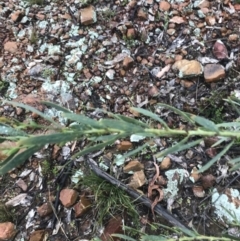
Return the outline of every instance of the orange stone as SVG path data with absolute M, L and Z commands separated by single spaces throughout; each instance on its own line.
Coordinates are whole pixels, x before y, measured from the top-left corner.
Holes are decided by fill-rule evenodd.
M 60 192 L 60 201 L 62 202 L 63 206 L 67 207 L 67 208 L 72 206 L 73 205 L 74 205 L 77 200 L 78 196 L 78 192 L 72 189 L 66 189 L 68 188 L 64 189 Z
M 204 77 L 205 81 L 209 83 L 211 82 L 215 82 L 220 80 L 224 78 L 225 76 L 225 70 L 223 66 L 219 64 L 207 64 L 204 68 Z
M 134 172 L 139 171 L 144 169 L 144 167 L 142 163 L 141 163 L 137 160 L 133 160 L 129 162 L 129 164 L 128 162 L 126 166 L 124 166 L 123 171 L 125 173 L 127 173 L 131 171 Z
M 13 42 L 9 41 L 5 43 L 4 46 L 4 50 L 9 52 L 12 53 L 17 53 L 15 52 L 19 49 L 18 48 L 17 42 Z
M 8 240 L 12 238 L 16 232 L 15 225 L 13 223 L 9 222 L 3 222 L 5 223 L 0 223 L 0 240 Z
M 29 241 L 43 241 L 44 239 L 45 234 L 45 230 L 37 230 L 33 232 L 30 234 L 30 238 Z
M 77 218 L 81 216 L 88 211 L 91 206 L 91 202 L 83 195 L 84 196 L 81 196 L 79 201 L 78 203 L 74 205 L 75 217 Z
M 148 14 L 146 9 L 142 8 L 140 8 L 137 14 L 138 18 L 140 18 L 142 20 L 147 20 L 148 18 Z
M 80 11 L 81 13 L 81 22 L 83 25 L 87 25 L 95 23 L 97 21 L 95 9 L 93 6 L 88 6 L 90 7 L 84 8 Z
M 22 16 L 22 12 L 19 10 L 16 11 L 11 14 L 11 19 L 13 22 L 17 22 L 20 18 Z
M 121 151 L 124 151 L 128 150 L 132 148 L 132 143 L 129 141 L 122 141 L 118 146 L 117 144 L 117 149 Z
M 136 37 L 136 33 L 134 28 L 131 28 L 127 30 L 127 38 L 130 39 L 134 39 Z
M 170 7 L 171 7 L 170 3 L 166 1 L 161 1 L 159 4 L 159 9 L 162 11 L 169 11 Z
M 134 62 L 133 58 L 129 57 L 131 56 L 126 56 L 123 61 L 123 69 L 126 70 L 130 69 L 132 67 Z

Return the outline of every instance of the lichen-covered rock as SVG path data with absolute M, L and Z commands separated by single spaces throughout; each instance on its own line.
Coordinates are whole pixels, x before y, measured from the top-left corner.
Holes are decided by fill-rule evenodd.
M 224 191 L 224 193 L 219 193 L 217 189 L 215 188 L 212 193 L 212 204 L 215 210 L 216 215 L 223 221 L 228 223 L 232 223 L 234 221 L 240 222 L 240 206 L 239 208 L 240 198 L 239 199 L 240 194 L 239 191 L 236 189 L 229 188 Z
M 175 200 L 181 192 L 180 193 L 179 188 L 187 176 L 189 176 L 189 173 L 184 169 L 171 169 L 173 170 L 166 171 L 165 174 L 167 178 L 167 187 L 163 189 L 164 195 L 164 199 L 167 200 L 167 208 L 170 212 L 172 208 L 172 204 L 173 204 Z

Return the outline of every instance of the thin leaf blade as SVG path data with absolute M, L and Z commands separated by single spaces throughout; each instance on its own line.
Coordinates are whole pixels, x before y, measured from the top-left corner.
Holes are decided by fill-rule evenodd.
M 75 140 L 78 137 L 84 136 L 84 132 L 78 132 L 74 133 L 70 132 L 72 133 L 56 133 L 47 135 L 35 136 L 30 137 L 26 138 L 23 139 L 18 142 L 21 146 L 25 146 L 40 145 L 50 144 L 61 143 L 66 143 L 66 142 Z
M 0 135 L 13 136 L 25 136 L 27 135 L 24 131 L 16 129 L 10 126 L 3 124 L 0 123 Z
M 99 121 L 92 119 L 86 116 L 80 114 L 68 113 L 63 113 L 63 116 L 70 120 L 75 121 L 81 124 L 92 127 L 93 128 L 103 128 L 101 124 L 100 125 Z
M 131 107 L 132 110 L 133 108 L 133 110 L 142 114 L 148 117 L 149 117 L 154 120 L 157 121 L 163 125 L 165 129 L 169 129 L 169 128 L 165 121 L 160 118 L 159 116 L 154 113 L 152 113 L 152 112 L 141 108 Z
M 9 171 L 21 165 L 32 155 L 43 147 L 44 146 L 38 145 L 36 146 L 32 146 L 25 150 L 19 153 L 18 153 L 11 158 L 7 159 L 7 162 L 5 159 L 5 162 L 0 165 L 0 175 L 4 175 L 5 174 Z
M 219 153 L 206 164 L 201 168 L 200 167 L 199 173 L 202 172 L 206 171 L 208 169 L 217 161 L 229 150 L 234 143 L 234 141 L 231 142 Z
M 156 154 L 155 155 L 156 158 L 163 157 L 169 154 L 170 154 L 188 149 L 199 144 L 203 139 L 203 138 L 193 141 L 189 143 L 185 144 L 188 140 L 188 137 L 185 138 L 180 142 L 179 143 Z
M 10 104 L 14 106 L 20 107 L 24 109 L 32 112 L 35 113 L 40 116 L 46 120 L 50 122 L 56 126 L 61 127 L 60 124 L 59 124 L 49 117 L 43 113 L 33 107 L 31 107 L 31 106 L 16 102 L 12 101 L 3 101 L 6 103 Z
M 194 122 L 208 130 L 217 132 L 218 133 L 219 131 L 218 126 L 213 122 L 203 117 L 194 115 L 191 115 L 191 120 L 192 118 Z
M 195 124 L 195 122 L 190 118 L 188 114 L 182 111 L 181 111 L 174 107 L 166 104 L 160 103 L 159 102 L 158 106 L 163 107 L 164 107 L 171 110 L 181 116 L 187 121 L 193 124 Z
M 52 102 L 46 101 L 41 101 L 39 102 L 48 106 L 57 109 L 55 110 L 62 111 L 64 113 L 71 113 L 71 111 L 66 108 L 63 107 L 59 105 Z
M 110 140 L 99 144 L 96 144 L 96 145 L 84 148 L 83 150 L 73 155 L 75 156 L 72 157 L 73 159 L 79 156 L 81 156 L 89 154 L 93 152 L 98 151 L 104 148 L 109 145 L 113 144 L 117 138 L 114 138 Z
M 139 120 L 133 119 L 135 118 L 128 117 L 121 115 L 117 114 L 115 115 L 114 116 L 114 117 L 120 120 L 122 120 L 129 123 L 133 124 L 138 125 L 145 128 L 149 128 L 149 126 L 145 123 Z
M 149 145 L 149 143 L 146 143 L 133 150 L 123 155 L 122 158 L 126 159 L 127 158 L 136 154 Z
M 99 121 L 102 125 L 102 128 L 108 128 L 117 130 L 122 132 L 123 131 L 130 133 L 128 134 L 140 132 L 144 132 L 144 128 L 141 127 L 134 124 L 128 123 L 121 120 L 111 119 L 101 119 L 103 120 Z
M 240 157 L 236 157 L 238 158 L 235 158 L 229 161 L 229 163 L 233 165 L 233 166 L 230 170 L 230 171 L 234 171 L 240 168 Z

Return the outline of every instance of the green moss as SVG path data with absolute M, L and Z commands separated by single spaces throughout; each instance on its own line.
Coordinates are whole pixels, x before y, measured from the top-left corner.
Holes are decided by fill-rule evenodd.
M 9 210 L 7 210 L 6 206 L 2 203 L 0 203 L 0 223 L 4 222 L 8 222 L 13 220 L 12 214 L 11 214 Z
M 54 71 L 50 68 L 48 68 L 44 69 L 44 71 L 42 73 L 43 78 L 49 78 L 54 75 Z
M 121 0 L 120 2 L 121 6 L 126 6 L 127 5 L 129 1 L 127 0 Z
M 39 5 L 44 5 L 44 2 L 46 1 L 42 0 L 24 0 L 30 4 L 28 5 L 36 5 L 34 4 Z
M 224 92 L 214 91 L 211 94 L 211 96 L 207 98 L 206 97 L 200 106 L 199 105 L 199 110 L 200 110 L 199 114 L 209 119 L 215 123 L 223 123 L 224 121 L 224 113 L 226 113 L 224 106 L 224 100 L 223 102 L 224 97 L 227 97 L 227 93 Z
M 0 95 L 4 96 L 9 86 L 9 82 L 5 81 L 4 81 L 0 79 Z
M 31 44 L 36 44 L 38 40 L 38 36 L 36 31 L 37 30 L 33 29 L 31 35 L 30 34 L 30 39 L 29 39 Z
M 44 160 L 41 164 L 43 177 L 44 175 L 45 177 L 51 175 L 53 172 L 51 164 L 48 160 Z
M 118 214 L 122 214 L 126 211 L 133 221 L 133 222 L 136 227 L 139 222 L 139 214 L 135 209 L 134 202 L 126 193 L 117 186 L 113 185 L 91 173 L 91 174 L 84 177 L 82 181 L 82 185 L 89 187 L 93 192 L 95 197 L 95 201 L 97 212 L 97 220 L 99 225 L 102 225 L 103 221 L 107 221 L 105 219 Z
M 109 20 L 113 18 L 116 14 L 117 13 L 113 10 L 111 9 L 107 9 L 103 11 L 102 12 L 102 17 L 105 19 Z
M 130 48 L 138 46 L 139 44 L 138 40 L 136 40 L 130 37 L 130 38 L 126 36 L 123 36 L 123 40 L 124 40 L 128 48 Z
M 94 4 L 98 2 L 98 0 L 81 0 L 80 3 L 82 7 L 85 7 L 91 4 Z

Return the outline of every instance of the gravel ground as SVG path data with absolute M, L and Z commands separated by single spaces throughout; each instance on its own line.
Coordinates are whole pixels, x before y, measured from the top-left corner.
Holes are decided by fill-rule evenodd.
M 184 124 L 180 118 L 166 110 L 161 111 L 156 107 L 159 102 L 169 104 L 181 110 L 204 116 L 216 122 L 231 121 L 237 117 L 223 100 L 231 95 L 239 96 L 240 38 L 240 5 L 236 0 L 212 1 L 194 1 L 174 0 L 168 1 L 146 0 L 137 1 L 79 0 L 62 1 L 39 0 L 11 1 L 0 1 L 0 94 L 2 99 L 8 99 L 31 105 L 51 117 L 56 119 L 63 125 L 67 124 L 58 111 L 39 104 L 39 100 L 55 102 L 77 113 L 82 113 L 94 118 L 100 117 L 92 108 L 101 108 L 116 113 L 138 118 L 140 114 L 130 110 L 132 106 L 145 108 L 158 114 L 167 121 L 169 126 L 180 127 Z M 102 232 L 94 228 L 95 211 L 91 210 L 79 218 L 72 218 L 74 211 L 67 204 L 59 206 L 58 217 L 63 223 L 63 230 L 52 221 L 52 214 L 41 214 L 38 209 L 44 203 L 51 210 L 51 202 L 57 194 L 54 186 L 58 181 L 59 173 L 56 167 L 66 162 L 71 154 L 76 149 L 82 148 L 86 143 L 69 143 L 63 147 L 57 146 L 47 146 L 22 167 L 2 177 L 0 190 L 3 204 L 21 194 L 16 205 L 10 204 L 15 213 L 14 222 L 18 230 L 14 240 L 27 240 L 35 235 L 31 240 L 43 240 L 43 236 L 48 233 L 48 240 L 88 240 Z M 215 155 L 219 150 L 201 146 L 175 156 L 168 156 L 170 165 L 162 169 L 168 181 L 177 170 L 179 176 L 183 175 L 187 180 L 173 200 L 164 200 L 163 204 L 188 225 L 193 225 L 203 234 L 214 235 L 232 227 L 227 226 L 214 210 L 218 209 L 210 204 L 209 195 L 213 188 L 224 189 L 230 197 L 231 190 L 227 188 L 239 189 L 238 172 L 229 173 L 225 158 L 201 178 L 199 184 L 195 185 L 189 178 L 197 167 Z M 158 149 L 172 145 L 173 140 L 169 139 L 156 140 L 156 150 L 146 151 L 133 166 L 144 164 L 144 179 L 151 180 L 156 170 L 149 155 Z M 1 118 L 8 117 L 26 122 L 32 119 L 41 123 L 38 115 L 26 113 L 22 108 L 15 108 L 6 104 L 0 107 Z M 115 156 L 138 145 L 127 140 L 119 140 L 118 145 L 94 157 L 102 156 L 111 163 Z M 69 187 L 77 193 L 65 194 L 76 196 L 73 203 L 82 198 L 89 197 L 93 194 L 75 187 L 71 178 L 67 177 L 64 188 Z M 151 212 L 142 208 L 140 212 L 142 226 L 145 220 L 151 220 Z M 78 167 L 82 165 L 81 158 L 74 165 Z M 239 198 L 231 196 L 233 202 L 240 202 Z M 45 161 L 49 159 L 54 160 L 51 165 Z M 54 169 L 49 175 L 45 170 Z M 124 180 L 124 175 L 117 176 Z M 240 216 L 235 209 L 240 223 Z

